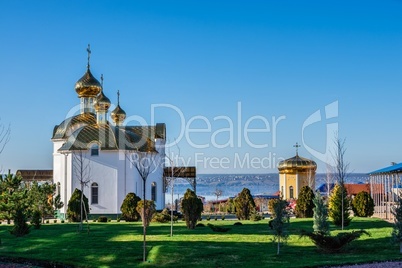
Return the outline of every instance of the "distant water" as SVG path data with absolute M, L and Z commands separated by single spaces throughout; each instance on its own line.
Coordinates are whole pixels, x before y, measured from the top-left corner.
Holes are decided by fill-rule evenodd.
M 253 195 L 258 194 L 273 194 L 279 190 L 279 173 L 273 173 L 271 174 L 201 174 L 197 176 L 197 185 L 196 190 L 198 195 L 204 196 L 208 200 L 216 200 L 216 195 L 215 194 L 216 189 L 222 190 L 222 195 L 218 199 L 223 199 L 229 197 L 233 197 L 243 190 L 243 188 L 248 188 Z M 182 197 L 187 189 L 192 187 L 190 185 L 185 179 L 178 179 L 175 181 L 174 192 L 174 199 Z M 348 176 L 345 183 L 364 183 L 368 182 L 369 178 L 368 174 L 354 173 Z M 322 184 L 326 182 L 326 174 L 316 174 L 316 189 Z M 169 186 L 166 196 L 166 203 L 171 202 L 171 190 Z

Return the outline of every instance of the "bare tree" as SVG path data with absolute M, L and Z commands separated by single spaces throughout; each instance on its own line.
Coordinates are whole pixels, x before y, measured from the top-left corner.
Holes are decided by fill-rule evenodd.
M 175 169 L 175 165 L 177 168 L 178 164 L 180 155 L 180 148 L 175 139 L 175 144 L 178 150 L 178 153 L 175 158 L 172 156 L 172 158 L 168 156 L 170 152 L 170 148 L 168 153 L 167 155 L 165 151 L 165 157 L 170 163 L 170 176 L 165 177 L 166 184 L 171 186 L 171 203 L 172 201 L 170 214 L 171 220 L 171 230 L 170 235 L 172 238 L 173 234 L 173 228 L 174 216 L 173 212 L 174 194 L 174 181 L 178 174 L 180 174 L 181 170 L 182 169 Z M 176 159 L 176 165 L 174 160 L 175 159 Z
M 80 204 L 80 220 L 79 231 L 82 231 L 83 227 L 83 207 L 84 209 L 85 215 L 87 222 L 88 220 L 88 212 L 86 211 L 83 198 L 84 194 L 84 188 L 87 187 L 90 182 L 91 167 L 90 166 L 89 160 L 81 150 L 77 152 L 73 152 L 72 156 L 73 174 L 74 178 L 79 182 L 80 186 L 81 193 Z
M 146 205 L 147 202 L 145 202 L 146 198 L 146 182 L 149 175 L 155 171 L 157 167 L 156 158 L 157 152 L 154 150 L 148 152 L 144 152 L 136 151 L 131 153 L 127 153 L 126 156 L 130 163 L 134 166 L 141 178 L 143 182 L 143 198 L 144 202 L 143 211 L 142 215 L 145 215 Z M 145 219 L 142 219 L 143 225 L 143 261 L 146 262 L 146 237 L 147 225 Z
M 10 140 L 10 136 L 11 130 L 10 125 L 6 126 L 0 123 L 0 155 L 4 149 L 6 145 L 9 141 Z
M 331 182 L 333 181 L 333 179 L 332 169 L 329 163 L 327 163 L 326 168 L 326 177 L 327 193 L 327 199 L 330 195 Z
M 217 202 L 218 210 L 220 211 L 219 197 L 222 196 L 223 192 L 221 189 L 216 188 L 214 194 L 217 198 Z
M 343 231 L 344 228 L 344 209 L 345 203 L 344 205 L 345 185 L 345 181 L 347 177 L 349 174 L 349 163 L 345 161 L 345 155 L 346 151 L 345 144 L 345 139 L 341 139 L 337 135 L 336 138 L 334 142 L 335 144 L 335 152 L 333 152 L 334 168 L 334 177 L 338 184 L 340 184 L 342 193 L 341 197 L 342 199 L 341 205 L 342 213 L 342 223 L 341 227 Z
M 315 177 L 313 172 L 312 169 L 308 169 L 307 174 L 307 184 L 309 188 L 314 189 L 315 187 L 314 188 L 315 181 Z

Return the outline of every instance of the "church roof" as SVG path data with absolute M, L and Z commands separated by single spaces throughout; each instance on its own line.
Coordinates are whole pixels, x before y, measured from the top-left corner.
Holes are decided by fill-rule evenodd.
M 76 115 L 66 119 L 60 124 L 55 126 L 53 133 L 52 139 L 54 140 L 61 139 L 65 139 L 76 129 L 77 129 L 82 126 L 96 124 L 96 118 L 95 114 L 91 113 L 81 113 L 83 114 Z
M 300 157 L 297 153 L 296 156 L 282 161 L 278 164 L 278 170 L 281 171 L 289 171 L 293 170 L 293 171 L 310 169 L 315 171 L 317 169 L 317 165 L 315 161 L 306 158 Z
M 84 126 L 74 131 L 67 141 L 58 151 L 61 152 L 65 151 L 88 150 L 92 144 L 98 144 L 101 150 L 138 150 L 144 152 L 155 151 L 155 145 L 152 139 L 146 136 L 142 136 L 127 129 L 118 127 L 114 127 L 107 124 L 97 125 L 99 124 L 91 124 L 93 125 Z

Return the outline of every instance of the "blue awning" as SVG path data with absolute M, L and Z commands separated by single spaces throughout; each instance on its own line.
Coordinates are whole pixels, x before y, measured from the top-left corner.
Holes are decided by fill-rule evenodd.
M 369 173 L 367 174 L 371 175 L 381 174 L 388 173 L 395 173 L 402 172 L 402 163 L 400 163 L 395 165 L 394 165 L 377 170 Z

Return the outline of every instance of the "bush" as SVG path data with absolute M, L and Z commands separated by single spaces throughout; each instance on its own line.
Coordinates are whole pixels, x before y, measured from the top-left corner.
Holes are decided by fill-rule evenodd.
M 117 222 L 120 222 L 122 220 L 119 218 L 117 218 Z
M 236 211 L 236 215 L 239 220 L 248 220 L 250 219 L 250 215 L 253 210 L 255 210 L 255 203 L 249 189 L 245 188 L 238 194 L 238 195 L 234 200 L 234 204 Z
M 201 200 L 197 196 L 194 191 L 187 189 L 187 190 L 181 202 L 181 206 L 184 217 L 185 222 L 186 220 L 186 225 L 188 229 L 194 229 L 196 225 L 199 218 L 201 218 L 201 214 L 203 210 L 203 204 Z
M 104 223 L 108 222 L 108 218 L 105 216 L 102 216 L 98 217 L 98 222 L 103 223 Z
M 9 232 L 15 236 L 20 237 L 21 237 L 29 233 L 30 231 L 30 227 L 29 225 L 28 227 L 26 214 L 25 214 L 23 209 L 21 208 L 17 208 L 13 216 L 14 224 L 14 228 Z
M 61 223 L 65 223 L 65 222 L 64 218 L 62 221 L 61 219 Z
M 128 222 L 132 222 L 139 221 L 141 216 L 140 215 L 136 209 L 139 201 L 142 199 L 135 194 L 133 193 L 128 193 L 123 201 L 123 202 L 120 209 L 122 213 L 121 218 Z
M 297 202 L 295 209 L 295 214 L 297 218 L 309 218 L 313 217 L 313 208 L 315 207 L 313 202 L 314 196 L 315 196 L 313 191 L 310 187 L 306 186 L 305 186 L 301 188 Z
M 234 222 L 234 226 L 240 226 L 244 225 L 240 222 L 236 222 L 235 224 Z
M 206 220 L 209 221 L 210 221 L 211 217 L 210 215 L 207 215 Z
M 166 223 L 171 221 L 171 217 L 170 212 L 169 210 L 165 208 L 162 212 L 158 213 L 155 213 L 152 219 L 152 222 Z
M 52 222 L 57 223 L 57 219 L 53 219 L 55 220 Z
M 136 207 L 137 212 L 141 215 L 143 226 L 144 226 L 148 227 L 156 211 L 156 207 L 154 201 L 150 200 L 145 200 L 145 211 L 144 208 L 144 201 L 142 200 L 140 200 L 137 205 L 137 209 Z
M 372 198 L 368 192 L 363 191 L 359 193 L 358 193 L 352 202 L 352 209 L 355 215 L 359 217 L 369 217 L 373 215 L 374 213 L 374 202 Z
M 31 223 L 34 227 L 34 229 L 40 229 L 41 225 L 41 215 L 40 211 L 36 210 L 33 213 L 31 221 Z
M 221 218 L 221 220 L 225 220 L 225 215 L 222 215 Z
M 95 219 L 92 221 L 95 223 L 98 221 Z
M 82 208 L 82 212 L 83 218 L 86 218 L 86 214 L 85 211 L 88 212 L 89 210 L 88 199 L 84 194 L 83 197 L 83 204 L 81 209 L 81 192 L 79 189 L 75 189 L 68 203 L 67 217 L 70 221 L 75 222 L 79 222 L 81 221 L 80 216 L 81 218 L 81 210 Z
M 332 220 L 335 225 L 338 226 L 342 226 L 342 213 L 343 215 L 343 226 L 347 226 L 350 224 L 351 220 L 349 210 L 349 200 L 347 196 L 347 192 L 344 186 L 339 184 L 337 184 L 332 191 L 330 196 L 329 203 L 329 216 Z M 342 196 L 343 198 L 343 211 L 342 208 Z
M 49 220 L 46 220 L 45 223 L 48 224 L 49 224 Z
M 204 227 L 206 226 L 202 223 L 199 223 L 195 226 L 198 227 Z
M 271 218 L 275 217 L 275 211 L 274 209 L 275 205 L 281 200 L 274 198 L 276 199 L 270 199 L 268 202 L 268 209 L 271 215 Z
M 339 233 L 335 236 L 326 235 L 322 233 L 309 232 L 302 230 L 301 237 L 305 236 L 309 237 L 316 246 L 321 250 L 328 253 L 336 253 L 340 251 L 347 245 L 351 242 L 359 238 L 364 234 L 370 236 L 370 234 L 363 230 L 350 232 L 350 233 L 345 232 Z
M 263 219 L 263 218 L 259 213 L 254 210 L 250 215 L 250 220 L 253 221 L 259 221 Z

